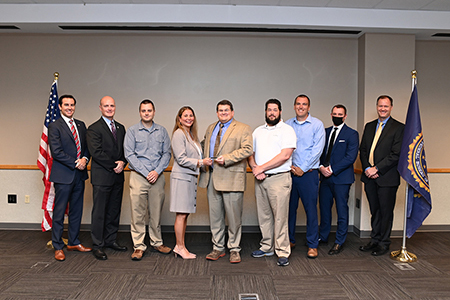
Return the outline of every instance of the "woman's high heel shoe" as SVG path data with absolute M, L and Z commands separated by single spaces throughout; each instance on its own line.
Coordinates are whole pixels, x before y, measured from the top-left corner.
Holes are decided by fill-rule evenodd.
M 181 258 L 186 259 L 195 259 L 196 257 L 196 255 L 192 253 L 191 253 L 186 249 L 180 250 L 176 247 L 174 247 L 173 252 L 175 256 L 176 257 L 180 256 Z M 186 251 L 183 251 L 184 250 Z

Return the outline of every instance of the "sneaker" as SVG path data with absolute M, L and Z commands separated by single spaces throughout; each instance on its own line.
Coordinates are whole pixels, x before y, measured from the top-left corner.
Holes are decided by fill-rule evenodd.
M 288 258 L 284 257 L 279 257 L 277 263 L 278 266 L 287 266 L 289 265 L 289 261 Z
M 239 263 L 241 262 L 241 258 L 239 252 L 237 251 L 230 251 L 230 263 L 235 264 L 235 263 Z
M 207 260 L 210 260 L 215 261 L 224 256 L 225 256 L 225 252 L 217 250 L 213 250 L 213 251 L 209 253 L 206 257 Z
M 261 250 L 257 250 L 253 252 L 252 252 L 251 256 L 255 258 L 258 258 L 266 256 L 273 256 L 274 254 L 274 252 L 265 252 Z

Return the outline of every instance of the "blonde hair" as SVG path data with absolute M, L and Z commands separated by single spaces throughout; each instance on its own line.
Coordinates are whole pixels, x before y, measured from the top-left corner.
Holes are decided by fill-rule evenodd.
M 189 106 L 184 106 L 179 109 L 175 119 L 175 124 L 172 132 L 172 136 L 177 129 L 181 129 L 186 136 L 188 138 L 188 134 L 181 124 L 181 123 L 180 119 L 182 115 L 186 110 L 190 110 L 194 116 L 194 120 L 189 133 L 191 139 L 198 144 L 199 144 L 198 134 L 197 127 L 197 118 L 196 118 L 194 110 Z

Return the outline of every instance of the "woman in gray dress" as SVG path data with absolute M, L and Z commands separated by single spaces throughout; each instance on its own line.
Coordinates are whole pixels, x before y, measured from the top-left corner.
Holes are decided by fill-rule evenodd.
M 176 117 L 171 143 L 174 162 L 170 178 L 171 193 L 170 202 L 170 211 L 176 213 L 176 217 L 174 227 L 176 238 L 176 245 L 173 250 L 175 256 L 179 255 L 184 259 L 192 259 L 197 258 L 195 254 L 189 252 L 185 246 L 185 234 L 187 223 L 187 219 L 190 213 L 195 213 L 196 209 L 197 181 L 199 173 L 199 169 L 204 165 L 211 165 L 213 161 L 209 158 L 202 158 L 202 152 L 197 133 L 197 124 L 194 112 L 192 108 L 188 106 L 184 106 L 179 111 Z

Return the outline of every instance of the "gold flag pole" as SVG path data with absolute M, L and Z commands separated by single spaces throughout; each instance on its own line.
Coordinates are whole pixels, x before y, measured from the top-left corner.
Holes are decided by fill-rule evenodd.
M 404 226 L 403 231 L 403 241 L 401 250 L 392 251 L 390 255 L 391 258 L 398 261 L 406 263 L 416 262 L 418 257 L 414 254 L 406 250 L 406 228 L 407 216 L 408 198 L 409 190 L 409 186 L 408 182 L 406 186 L 405 201 Z M 418 71 L 414 70 L 411 72 L 412 78 L 412 89 L 414 89 L 414 85 L 416 84 L 417 78 L 417 72 Z

